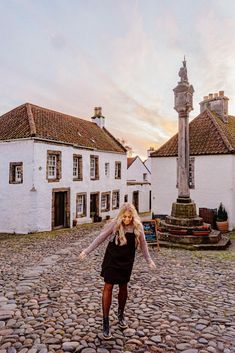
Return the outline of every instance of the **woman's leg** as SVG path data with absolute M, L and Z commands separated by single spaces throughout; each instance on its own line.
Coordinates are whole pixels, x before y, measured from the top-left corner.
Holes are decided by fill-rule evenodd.
M 119 284 L 118 302 L 119 310 L 124 311 L 125 306 L 127 298 L 128 293 L 127 288 L 127 283 L 123 284 Z
M 110 333 L 109 328 L 109 314 L 112 298 L 112 294 L 113 284 L 111 284 L 105 283 L 103 290 L 102 302 L 103 316 L 103 338 L 107 340 L 113 337 L 112 336 Z
M 118 316 L 119 326 L 124 329 L 128 327 L 128 326 L 125 321 L 124 316 L 124 310 L 127 298 L 128 293 L 127 288 L 127 283 L 125 284 L 120 284 L 119 286 L 118 303 Z
M 103 315 L 104 317 L 108 317 L 112 299 L 112 294 L 113 284 L 111 284 L 106 283 L 104 284 L 102 300 Z

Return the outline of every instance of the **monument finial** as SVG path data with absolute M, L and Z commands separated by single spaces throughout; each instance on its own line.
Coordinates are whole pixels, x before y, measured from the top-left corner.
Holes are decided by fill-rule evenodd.
M 184 83 L 182 82 L 187 83 L 188 83 L 187 70 L 185 56 L 184 54 L 184 59 L 182 63 L 183 63 L 183 67 L 181 67 L 179 72 L 179 76 L 181 79 L 181 81 L 179 82 Z

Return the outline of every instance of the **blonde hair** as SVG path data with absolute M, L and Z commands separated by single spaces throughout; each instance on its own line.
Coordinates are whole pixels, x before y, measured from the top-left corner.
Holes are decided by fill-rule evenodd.
M 139 247 L 140 242 L 139 238 L 141 233 L 143 229 L 143 227 L 139 216 L 134 205 L 130 203 L 124 203 L 120 209 L 119 213 L 118 214 L 114 220 L 115 222 L 114 231 L 115 235 L 117 232 L 117 236 L 115 237 L 115 241 L 116 245 L 120 245 L 121 246 L 126 244 L 127 240 L 125 234 L 123 223 L 123 217 L 125 212 L 130 212 L 132 216 L 132 223 L 134 228 L 135 240 L 136 247 Z

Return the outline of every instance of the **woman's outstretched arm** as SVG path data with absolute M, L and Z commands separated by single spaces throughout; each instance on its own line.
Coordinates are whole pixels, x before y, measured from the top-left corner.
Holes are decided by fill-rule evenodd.
M 139 240 L 140 240 L 140 248 L 145 259 L 151 269 L 155 269 L 156 267 L 155 263 L 153 261 L 150 256 L 147 243 L 145 237 L 143 226 L 142 225 L 142 229 Z
M 105 225 L 101 232 L 94 240 L 91 244 L 80 253 L 79 258 L 82 260 L 91 252 L 97 248 L 109 235 L 111 235 L 114 229 L 115 222 L 113 220 Z

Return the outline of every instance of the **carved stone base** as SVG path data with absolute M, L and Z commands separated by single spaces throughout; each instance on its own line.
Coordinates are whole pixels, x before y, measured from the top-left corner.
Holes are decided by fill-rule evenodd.
M 165 223 L 165 226 L 169 226 L 171 228 L 185 228 L 183 227 L 189 228 L 193 228 L 204 225 L 203 224 L 203 220 L 201 217 L 187 218 L 180 218 L 169 216 L 167 216 L 164 223 Z
M 190 219 L 198 217 L 197 216 L 196 209 L 196 205 L 194 202 L 186 203 L 180 203 L 176 202 L 172 204 L 172 207 L 171 216 L 175 218 L 181 218 L 186 219 L 190 218 Z

